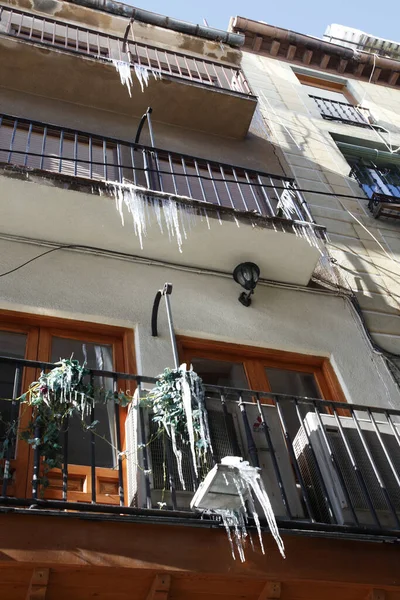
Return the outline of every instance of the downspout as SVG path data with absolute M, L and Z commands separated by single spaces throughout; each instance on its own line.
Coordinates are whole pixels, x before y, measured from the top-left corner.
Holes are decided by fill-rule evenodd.
M 137 21 L 206 39 L 211 41 L 222 42 L 234 47 L 241 47 L 245 40 L 244 35 L 211 28 L 207 26 L 197 25 L 155 13 L 149 11 L 111 0 L 67 0 L 68 2 L 88 8 L 131 19 Z

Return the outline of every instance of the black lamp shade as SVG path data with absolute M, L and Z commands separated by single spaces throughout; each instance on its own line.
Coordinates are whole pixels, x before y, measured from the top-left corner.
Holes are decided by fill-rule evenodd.
M 250 262 L 240 263 L 234 270 L 233 275 L 234 280 L 242 286 L 246 290 L 254 290 L 257 284 L 260 275 L 260 271 L 259 267 L 255 264 Z

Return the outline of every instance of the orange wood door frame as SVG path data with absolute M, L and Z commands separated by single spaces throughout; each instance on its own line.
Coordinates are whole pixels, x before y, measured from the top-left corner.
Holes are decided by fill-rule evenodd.
M 51 358 L 51 337 L 63 337 L 113 345 L 113 367 L 116 372 L 135 374 L 136 370 L 133 331 L 128 329 L 95 323 L 20 313 L 12 311 L 0 311 L 0 329 L 4 330 L 29 333 L 25 358 L 49 362 Z M 17 456 L 11 467 L 15 469 L 16 475 L 15 489 L 9 491 L 20 497 L 31 496 L 31 476 L 33 465 L 33 453 L 27 444 L 19 442 L 17 446 Z M 68 501 L 91 501 L 91 488 L 90 467 L 78 465 L 69 465 L 69 484 Z M 119 504 L 118 489 L 118 470 L 96 467 L 97 502 Z M 61 471 L 54 470 L 49 473 L 49 486 L 46 491 L 46 497 L 60 499 L 61 495 Z M 36 380 L 39 374 L 38 370 L 25 368 L 22 388 L 24 392 L 32 381 Z M 121 438 L 121 448 L 125 449 L 125 431 L 126 409 L 119 407 Z M 20 430 L 26 429 L 31 417 L 31 411 L 26 406 L 20 418 Z M 123 380 L 118 380 L 118 388 L 127 391 L 130 386 Z M 126 466 L 123 462 L 124 485 L 127 490 Z

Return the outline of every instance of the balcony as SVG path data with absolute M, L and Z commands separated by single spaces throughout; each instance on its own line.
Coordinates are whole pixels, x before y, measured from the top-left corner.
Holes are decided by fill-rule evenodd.
M 137 186 L 156 199 L 171 198 L 177 201 L 183 215 L 185 206 L 192 212 L 190 230 L 185 243 L 185 252 L 181 255 L 165 236 L 160 235 L 157 226 L 148 229 L 145 245 L 146 256 L 166 258 L 224 270 L 231 270 L 242 257 L 240 248 L 245 248 L 248 256 L 272 279 L 307 284 L 320 255 L 312 240 L 324 239 L 324 228 L 314 223 L 303 196 L 297 190 L 293 179 L 141 145 L 0 114 L 0 162 L 5 166 L 3 182 L 4 197 L 14 197 L 14 203 L 0 206 L 4 211 L 3 232 L 41 239 L 46 236 L 37 213 L 46 214 L 52 223 L 50 241 L 98 246 L 98 233 L 93 226 L 93 213 L 99 228 L 105 228 L 103 242 L 110 249 L 125 252 L 141 251 L 128 226 L 122 228 L 109 197 L 114 185 L 124 184 Z M 76 210 L 86 225 L 85 234 L 71 222 L 71 215 Z M 26 176 L 40 183 L 50 180 L 52 186 L 26 186 Z M 210 226 L 208 215 L 219 219 L 218 234 Z M 82 192 L 65 196 L 65 189 Z M 95 190 L 103 195 L 92 195 Z
M 322 117 L 327 120 L 336 121 L 357 126 L 371 128 L 374 122 L 370 113 L 369 109 L 361 107 L 357 107 L 349 103 L 329 99 L 312 95 L 310 96 L 316 104 Z
M 378 166 L 369 161 L 360 161 L 353 165 L 350 175 L 355 178 L 370 200 L 369 199 L 368 207 L 374 218 L 378 218 L 382 216 L 396 219 L 400 218 L 400 169 L 395 165 Z
M 280 529 L 318 535 L 354 537 L 374 540 L 399 537 L 400 531 L 400 411 L 361 405 L 342 404 L 316 399 L 205 385 L 206 403 L 214 454 L 209 454 L 201 468 L 203 475 L 226 455 L 240 455 L 259 467 Z M 41 460 L 40 446 L 30 450 L 33 456 L 22 463 L 20 446 L 26 443 L 9 434 L 3 460 L 4 466 L 0 507 L 8 511 L 30 506 L 33 513 L 77 511 L 83 514 L 97 514 L 98 518 L 129 519 L 153 522 L 178 523 L 202 527 L 222 527 L 218 517 L 193 513 L 188 507 L 197 484 L 193 478 L 189 454 L 183 449 L 183 470 L 187 491 L 183 491 L 179 481 L 176 461 L 168 441 L 163 442 L 147 409 L 130 407 L 123 431 L 120 409 L 107 412 L 116 432 L 114 447 L 114 465 L 110 468 L 99 467 L 97 450 L 100 436 L 95 434 L 95 427 L 89 427 L 90 451 L 81 451 L 79 438 L 74 437 L 73 451 L 80 456 L 80 465 L 72 464 L 69 426 L 60 434 L 63 456 L 62 470 L 54 469 L 47 474 L 49 486 L 40 490 Z M 23 371 L 29 368 L 51 369 L 55 365 L 0 356 L 0 369 L 3 381 L 13 393 L 14 401 L 3 410 L 2 437 L 4 444 L 5 434 L 4 422 L 7 415 L 10 423 L 17 423 L 20 413 L 19 398 Z M 91 380 L 101 377 L 103 389 L 114 390 L 135 383 L 141 391 L 156 380 L 142 376 L 91 370 Z M 26 494 L 15 495 L 15 491 L 26 475 L 32 482 Z M 95 423 L 95 408 L 88 421 Z M 126 432 L 127 447 L 120 446 Z M 164 510 L 158 509 L 162 500 Z
M 52 98 L 140 117 L 149 105 L 153 107 L 160 121 L 180 126 L 235 138 L 245 137 L 256 106 L 256 101 L 240 68 L 232 64 L 218 62 L 130 40 L 125 43 L 124 39 L 113 35 L 3 6 L 0 10 L 0 44 L 2 55 L 0 70 L 0 79 L 11 88 Z M 149 85 L 140 91 L 139 81 L 135 78 L 132 99 L 121 84 L 114 65 L 115 60 L 129 62 L 134 76 L 136 70 L 150 77 Z M 70 74 L 67 86 L 65 76 L 66 72 Z

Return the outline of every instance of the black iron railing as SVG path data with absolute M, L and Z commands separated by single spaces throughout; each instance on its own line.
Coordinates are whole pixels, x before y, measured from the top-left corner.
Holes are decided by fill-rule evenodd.
M 337 534 L 399 537 L 400 530 L 400 411 L 362 405 L 342 404 L 316 399 L 206 385 L 206 401 L 213 451 L 199 467 L 199 472 L 203 475 L 226 455 L 241 456 L 259 468 L 280 527 L 295 530 L 314 531 Z M 3 462 L 5 466 L 0 504 L 14 507 L 29 506 L 51 510 L 65 509 L 96 512 L 106 518 L 107 513 L 128 516 L 191 519 L 199 519 L 188 507 L 196 484 L 190 464 L 189 453 L 183 448 L 183 470 L 187 491 L 182 490 L 177 473 L 177 465 L 168 440 L 154 434 L 155 426 L 147 409 L 130 407 L 126 421 L 126 448 L 121 448 L 117 440 L 117 459 L 113 468 L 118 475 L 119 494 L 108 504 L 100 503 L 95 484 L 98 470 L 96 463 L 97 438 L 92 429 L 91 449 L 82 464 L 87 465 L 87 476 L 92 482 L 91 502 L 77 501 L 76 488 L 70 474 L 73 468 L 69 461 L 68 439 L 69 431 L 65 428 L 62 439 L 64 463 L 58 476 L 62 483 L 48 500 L 49 490 L 40 490 L 41 451 L 39 446 L 34 452 L 32 486 L 26 497 L 14 497 L 11 491 L 18 477 L 26 478 L 26 472 L 20 473 L 16 458 L 21 439 L 9 444 Z M 14 377 L 14 399 L 19 394 L 23 369 L 27 367 L 50 369 L 53 365 L 0 356 L 0 371 L 6 368 L 10 386 Z M 111 382 L 114 391 L 124 382 L 131 386 L 135 383 L 141 391 L 156 380 L 152 378 L 113 372 L 90 370 L 90 378 L 100 377 Z M 22 413 L 16 398 L 12 404 L 11 417 L 17 423 Z M 124 460 L 127 473 L 127 488 L 123 477 Z M 115 420 L 114 427 L 121 428 L 120 422 Z M 89 419 L 95 421 L 94 410 Z M 155 510 L 161 504 L 165 510 Z
M 16 9 L 2 6 L 0 10 L 0 33 L 27 40 L 31 42 L 61 49 L 65 51 L 86 55 L 107 61 L 120 60 L 153 71 L 163 76 L 174 77 L 184 80 L 240 94 L 251 95 L 251 91 L 243 73 L 239 68 L 215 61 L 208 60 L 183 53 L 177 52 L 130 40 L 126 41 L 122 38 L 98 31 L 46 17 L 36 15 Z
M 324 119 L 333 120 L 364 127 L 371 127 L 373 121 L 369 109 L 355 106 L 349 103 L 333 100 L 312 95 L 310 95 L 317 105 L 321 115 Z
M 368 204 L 368 208 L 376 218 L 383 214 L 395 218 L 400 218 L 400 171 L 399 167 L 393 164 L 384 166 L 375 164 L 374 162 L 362 159 L 353 165 L 350 175 L 355 178 L 370 200 Z
M 297 190 L 293 179 L 177 153 L 42 123 L 0 114 L 0 162 L 74 177 L 119 184 L 132 184 L 153 191 L 187 198 L 201 202 L 248 212 L 252 212 L 269 217 L 284 217 L 289 214 L 292 220 L 314 223 L 304 198 Z

